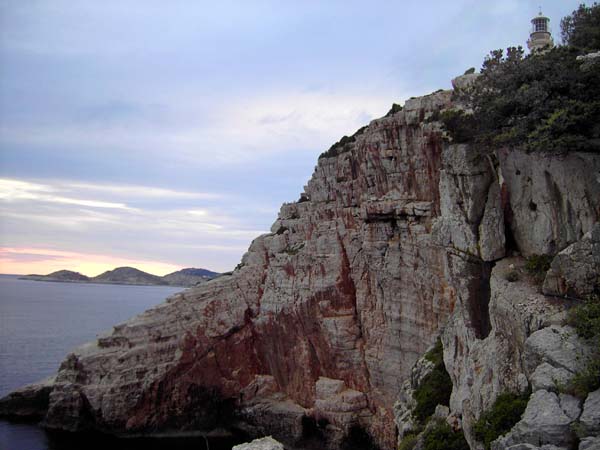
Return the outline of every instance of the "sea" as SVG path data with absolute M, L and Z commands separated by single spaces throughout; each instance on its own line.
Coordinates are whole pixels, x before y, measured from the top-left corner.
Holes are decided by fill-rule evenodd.
M 56 373 L 61 362 L 70 351 L 78 346 L 95 339 L 97 335 L 161 302 L 169 296 L 183 289 L 175 287 L 67 283 L 20 280 L 18 276 L 0 274 L 0 398 L 23 385 L 42 380 Z M 0 419 L 0 450 L 72 450 L 84 448 L 89 449 L 133 450 L 142 449 L 201 449 L 231 448 L 230 444 L 208 443 L 201 437 L 181 439 L 115 439 L 107 436 L 73 435 L 69 433 L 49 433 L 34 423 L 21 423 Z

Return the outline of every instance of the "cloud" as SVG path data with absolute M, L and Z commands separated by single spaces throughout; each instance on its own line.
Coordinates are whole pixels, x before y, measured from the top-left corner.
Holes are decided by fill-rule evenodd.
M 77 198 L 66 197 L 54 194 L 56 192 L 61 190 L 51 186 L 23 181 L 10 179 L 0 179 L 0 200 L 9 202 L 22 201 L 33 201 L 49 203 L 59 203 L 63 204 L 99 208 L 120 209 L 133 210 L 126 205 L 127 204 Z

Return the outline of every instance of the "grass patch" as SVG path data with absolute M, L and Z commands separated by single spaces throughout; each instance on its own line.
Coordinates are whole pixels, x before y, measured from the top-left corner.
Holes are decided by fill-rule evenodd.
M 443 360 L 443 346 L 439 338 L 434 348 L 425 355 L 425 358 L 434 364 L 434 368 L 432 372 L 425 376 L 415 391 L 414 397 L 417 404 L 413 412 L 413 416 L 420 424 L 425 423 L 430 416 L 435 412 L 435 408 L 439 404 L 448 406 L 452 389 L 452 383 L 448 373 L 445 368 Z
M 424 432 L 424 450 L 471 450 L 462 432 L 454 432 L 448 424 L 444 421 L 438 420 L 434 425 Z
M 474 434 L 477 440 L 484 443 L 486 450 L 490 450 L 490 444 L 496 439 L 510 430 L 520 419 L 527 405 L 530 392 L 523 393 L 525 394 L 506 393 L 499 395 L 490 410 L 486 411 L 474 425 Z

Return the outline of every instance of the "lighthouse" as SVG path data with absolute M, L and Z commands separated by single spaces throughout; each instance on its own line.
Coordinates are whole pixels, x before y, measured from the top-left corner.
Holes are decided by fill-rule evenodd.
M 540 9 L 539 15 L 535 17 L 531 20 L 532 27 L 529 40 L 527 42 L 528 47 L 531 52 L 539 51 L 546 48 L 550 48 L 554 46 L 553 38 L 552 38 L 549 25 L 550 19 L 542 14 Z

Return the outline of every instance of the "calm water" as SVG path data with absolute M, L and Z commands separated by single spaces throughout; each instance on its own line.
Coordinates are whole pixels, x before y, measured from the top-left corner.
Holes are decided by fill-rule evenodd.
M 19 280 L 14 276 L 0 275 L 0 397 L 23 385 L 43 379 L 55 373 L 61 362 L 70 350 L 95 338 L 98 334 L 160 302 L 170 295 L 182 289 L 171 287 L 107 285 L 60 283 Z M 85 443 L 66 440 L 64 436 L 49 435 L 36 425 L 14 423 L 0 420 L 0 450 L 67 450 L 83 448 L 106 448 L 106 444 L 87 438 Z M 143 443 L 143 448 L 190 448 L 189 443 L 169 440 L 168 444 L 159 440 Z M 112 449 L 141 448 L 139 444 L 120 441 L 109 444 Z M 196 441 L 194 448 L 203 449 Z M 92 442 L 98 442 L 97 447 L 92 446 Z

